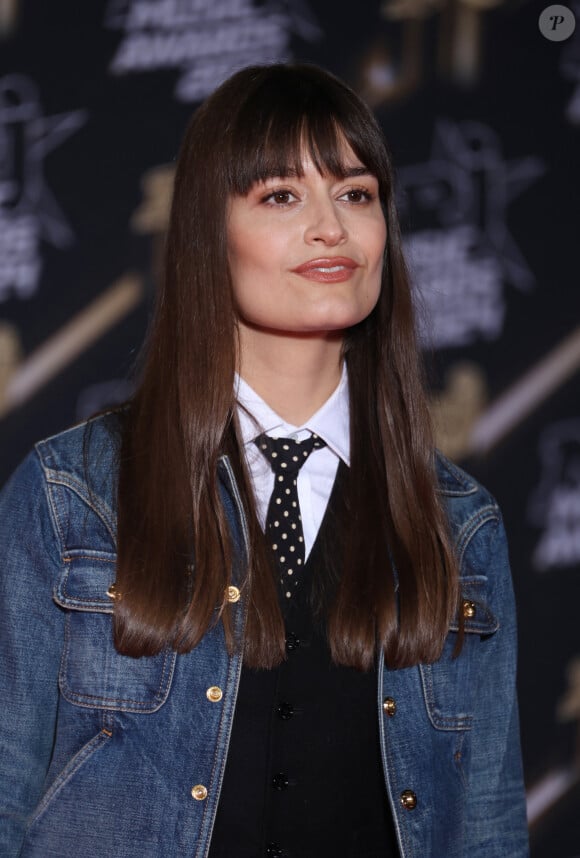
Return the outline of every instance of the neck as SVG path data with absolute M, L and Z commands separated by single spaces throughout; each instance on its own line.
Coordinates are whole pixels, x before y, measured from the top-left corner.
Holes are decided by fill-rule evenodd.
M 272 332 L 256 329 L 250 330 L 240 327 L 239 374 L 262 398 L 269 406 L 287 422 L 298 426 L 307 421 L 326 401 L 337 387 L 340 381 L 342 369 L 340 356 L 343 336 L 341 331 L 322 336 L 273 334 Z

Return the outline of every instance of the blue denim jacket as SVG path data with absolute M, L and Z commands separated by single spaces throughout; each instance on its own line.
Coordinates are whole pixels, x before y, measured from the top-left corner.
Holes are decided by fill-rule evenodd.
M 167 858 L 207 856 L 225 764 L 241 666 L 240 654 L 228 657 L 220 625 L 213 629 L 192 652 L 180 656 L 171 651 L 138 660 L 117 654 L 112 637 L 113 602 L 107 592 L 115 580 L 115 443 L 110 416 L 92 421 L 86 457 L 83 453 L 84 425 L 39 443 L 6 485 L 0 500 L 1 577 L 0 688 L 3 715 L 0 736 L 0 855 L 27 858 Z M 515 613 L 504 532 L 497 504 L 482 487 L 442 457 L 438 461 L 440 489 L 446 503 L 461 564 L 465 641 L 460 657 L 452 658 L 458 622 L 452 624 L 442 657 L 436 664 L 393 671 L 380 664 L 377 700 L 386 787 L 393 812 L 402 858 L 522 858 L 528 854 L 515 693 Z M 223 456 L 219 463 L 220 491 L 237 549 L 231 586 L 238 584 L 246 545 L 246 523 L 229 461 Z M 232 591 L 238 634 L 243 635 L 245 600 Z

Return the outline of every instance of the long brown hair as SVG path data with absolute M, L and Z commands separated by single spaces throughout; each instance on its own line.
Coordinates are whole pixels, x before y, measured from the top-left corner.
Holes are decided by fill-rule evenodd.
M 270 556 L 256 516 L 255 503 L 237 426 L 234 380 L 236 365 L 236 318 L 227 254 L 227 203 L 233 194 L 246 194 L 256 180 L 300 170 L 305 146 L 320 172 L 343 176 L 344 139 L 377 180 L 388 232 L 382 286 L 378 304 L 366 319 L 346 332 L 343 347 L 350 389 L 351 458 L 341 544 L 341 577 L 327 613 L 327 633 L 334 662 L 367 670 L 381 647 L 392 668 L 438 659 L 458 600 L 457 563 L 450 544 L 446 518 L 437 496 L 434 447 L 416 342 L 411 293 L 395 207 L 390 157 L 374 115 L 353 91 L 329 73 L 310 65 L 246 67 L 228 80 L 194 113 L 179 154 L 166 248 L 164 275 L 146 348 L 141 380 L 124 422 L 119 485 L 117 589 L 121 595 L 115 606 L 115 642 L 119 651 L 135 656 L 153 654 L 170 645 L 182 653 L 194 648 L 214 622 L 223 621 L 229 651 L 242 644 L 234 639 L 231 608 L 225 597 L 234 559 L 231 531 L 219 495 L 218 458 L 227 452 L 237 481 L 248 524 L 249 552 L 241 588 L 249 608 L 243 643 L 245 663 L 268 668 L 284 659 L 284 628 Z

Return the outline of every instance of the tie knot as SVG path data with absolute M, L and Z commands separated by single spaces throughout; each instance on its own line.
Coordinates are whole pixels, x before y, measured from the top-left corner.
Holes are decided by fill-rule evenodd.
M 297 441 L 291 438 L 272 438 L 263 433 L 254 440 L 254 442 L 266 458 L 275 474 L 293 472 L 298 472 L 312 451 L 327 445 L 324 441 L 314 434 L 302 441 Z

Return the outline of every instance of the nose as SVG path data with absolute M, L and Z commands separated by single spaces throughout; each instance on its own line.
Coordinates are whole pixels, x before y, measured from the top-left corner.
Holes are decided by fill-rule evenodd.
M 307 220 L 304 237 L 307 244 L 322 244 L 330 246 L 336 246 L 347 240 L 347 231 L 341 214 L 332 198 L 324 196 L 311 201 L 307 211 Z

